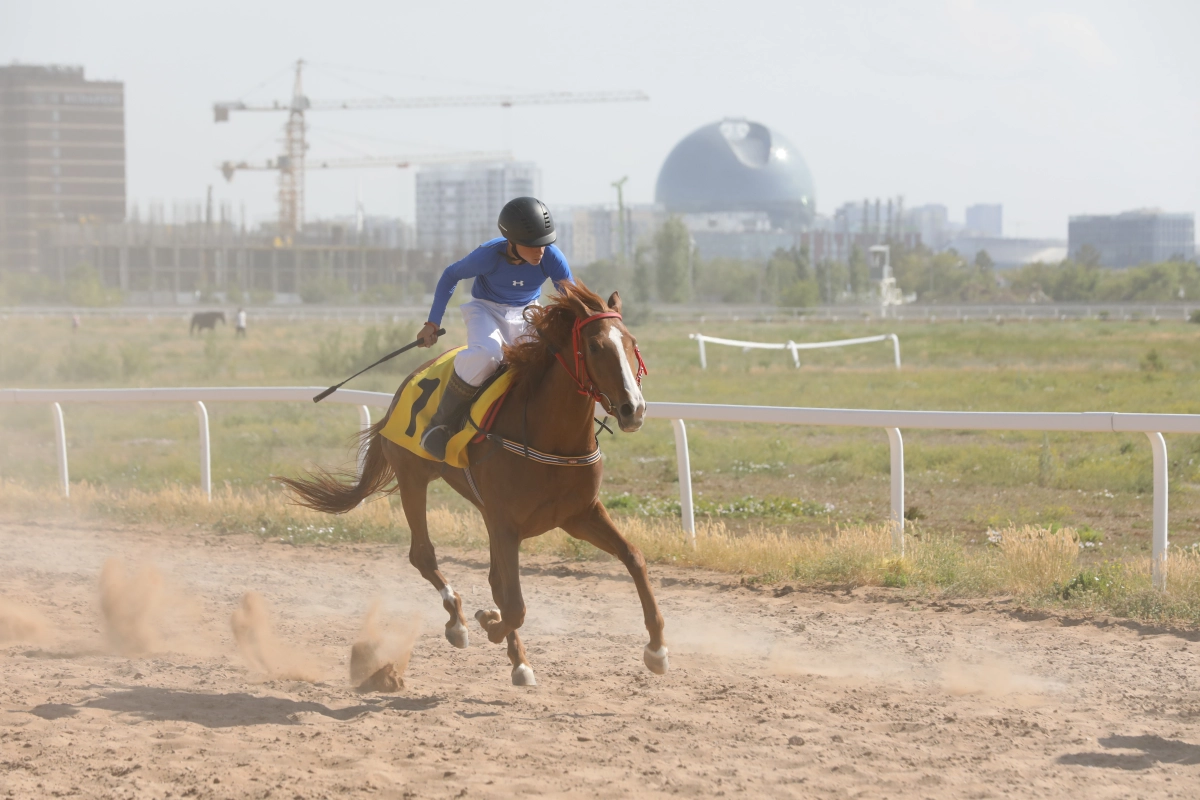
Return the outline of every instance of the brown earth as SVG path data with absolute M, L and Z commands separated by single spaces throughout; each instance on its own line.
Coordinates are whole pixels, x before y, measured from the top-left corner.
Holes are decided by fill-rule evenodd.
M 504 651 L 472 630 L 470 648 L 457 651 L 443 639 L 441 600 L 394 548 L 368 545 L 297 548 L 240 537 L 65 521 L 37 525 L 9 520 L 0 526 L 0 797 L 236 798 L 577 796 L 968 797 L 1195 797 L 1200 786 L 1200 646 L 1195 635 L 1103 623 L 1032 620 L 1004 602 L 921 604 L 885 592 L 817 593 L 746 587 L 728 577 L 661 566 L 651 567 L 666 621 L 673 669 L 655 678 L 640 663 L 646 637 L 632 584 L 617 563 L 526 558 L 523 581 L 529 612 L 523 632 L 539 686 L 513 687 Z M 371 655 L 386 650 L 404 685 L 395 694 L 359 693 L 351 683 L 349 657 L 355 642 L 368 642 Z M 482 553 L 444 551 L 441 565 L 470 612 L 492 606 Z

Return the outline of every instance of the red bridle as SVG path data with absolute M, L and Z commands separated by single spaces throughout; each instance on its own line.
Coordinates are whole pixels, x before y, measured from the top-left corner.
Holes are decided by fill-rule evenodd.
M 555 356 L 579 387 L 579 393 L 590 397 L 611 412 L 605 402 L 608 398 L 599 391 L 588 371 L 580 343 L 581 330 L 586 325 L 594 321 L 606 318 L 622 319 L 621 314 L 615 311 L 608 311 L 591 315 L 585 318 L 576 318 L 572 332 L 572 350 L 574 354 L 575 368 L 573 372 L 559 352 L 555 351 Z M 638 348 L 635 342 L 634 349 L 638 364 L 635 379 L 640 389 L 642 376 L 649 374 Z M 582 378 L 586 378 L 586 385 Z

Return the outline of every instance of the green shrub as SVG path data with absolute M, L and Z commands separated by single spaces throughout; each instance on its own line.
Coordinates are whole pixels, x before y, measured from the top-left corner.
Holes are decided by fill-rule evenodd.
M 317 347 L 313 357 L 315 373 L 322 376 L 330 376 L 339 374 L 345 371 L 346 366 L 352 359 L 352 353 L 347 352 L 348 348 L 343 345 L 343 337 L 341 329 L 335 329 L 324 336 L 317 341 Z
M 149 348 L 142 344 L 134 342 L 128 342 L 120 345 L 119 352 L 121 367 L 121 375 L 125 380 L 149 373 L 151 361 Z
M 107 345 L 101 343 L 90 346 L 72 342 L 67 348 L 57 366 L 57 374 L 64 381 L 106 381 L 116 379 L 120 374 L 120 366 L 108 351 Z
M 1162 372 L 1165 368 L 1165 364 L 1156 349 L 1151 349 L 1140 362 L 1140 370 L 1148 372 Z

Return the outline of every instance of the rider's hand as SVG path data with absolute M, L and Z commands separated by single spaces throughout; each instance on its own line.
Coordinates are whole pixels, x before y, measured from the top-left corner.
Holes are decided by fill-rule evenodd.
M 438 334 L 439 326 L 432 322 L 426 322 L 419 333 L 417 338 L 420 342 L 419 347 L 427 348 L 433 346 L 439 338 Z

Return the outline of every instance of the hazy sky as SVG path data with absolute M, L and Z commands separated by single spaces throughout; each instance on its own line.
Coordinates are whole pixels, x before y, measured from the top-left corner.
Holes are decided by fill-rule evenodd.
M 307 59 L 306 92 L 312 99 L 642 88 L 650 103 L 535 108 L 311 113 L 310 158 L 504 148 L 540 164 L 548 204 L 612 202 L 611 181 L 628 174 L 627 198 L 651 202 L 658 169 L 673 145 L 691 130 L 726 116 L 749 116 L 784 134 L 801 150 L 815 178 L 818 210 L 826 214 L 846 200 L 903 194 L 907 205 L 943 202 L 957 220 L 973 202 L 1003 202 L 1007 235 L 1065 236 L 1067 215 L 1154 206 L 1200 212 L 1200 2 L 1082 0 L 1057 2 L 965 0 L 662 2 L 325 2 L 76 2 L 0 0 L 0 62 L 82 64 L 90 77 L 125 81 L 130 201 L 201 199 L 210 183 L 216 197 L 245 205 L 252 220 L 275 216 L 275 176 L 244 172 L 228 185 L 214 168 L 221 160 L 275 156 L 284 114 L 235 114 L 229 124 L 213 124 L 211 106 L 215 100 L 287 100 L 291 89 L 290 63 Z M 352 213 L 359 183 L 368 212 L 413 217 L 412 176 L 396 169 L 309 173 L 307 217 Z

